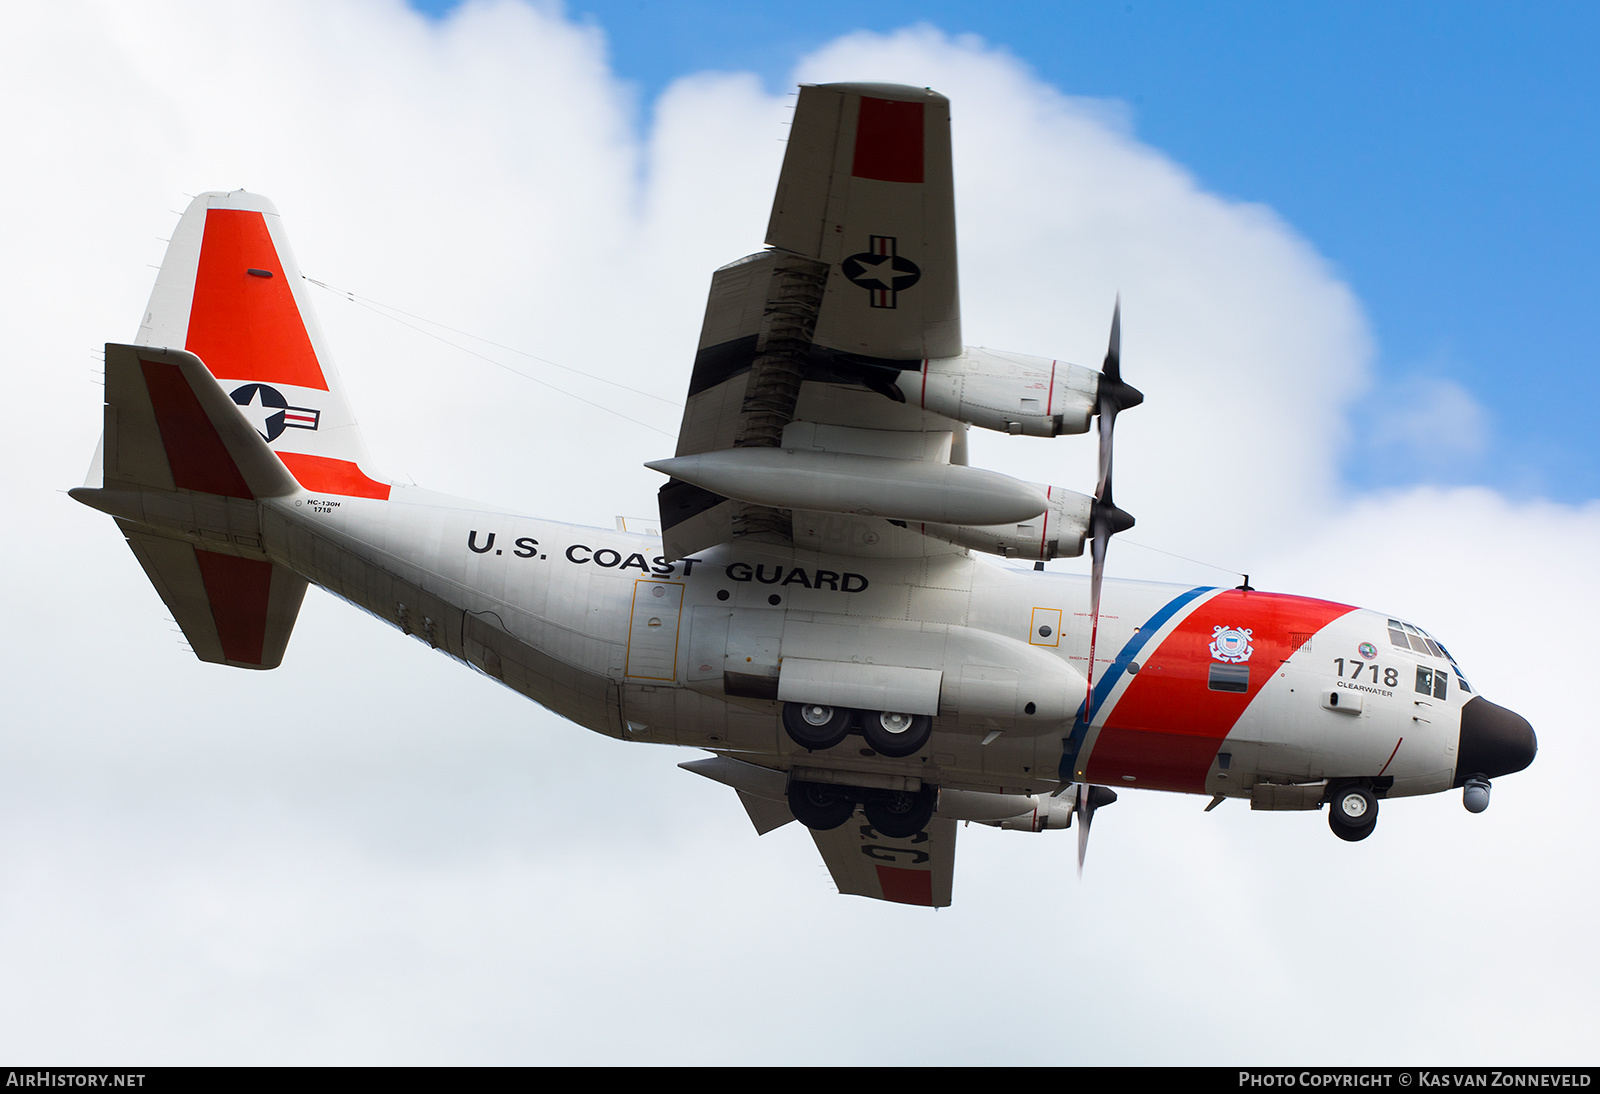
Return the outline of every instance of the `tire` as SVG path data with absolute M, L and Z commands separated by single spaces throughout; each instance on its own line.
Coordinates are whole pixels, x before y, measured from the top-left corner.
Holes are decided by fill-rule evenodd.
M 909 838 L 924 830 L 932 817 L 937 799 L 937 789 L 926 785 L 918 792 L 886 791 L 867 799 L 862 806 L 869 824 L 882 836 L 893 839 Z
M 812 751 L 823 750 L 839 744 L 849 733 L 851 712 L 847 709 L 814 704 L 785 703 L 782 712 L 782 723 L 791 740 L 802 747 Z
M 1330 823 L 1330 827 L 1334 834 L 1343 840 L 1350 842 L 1358 842 L 1367 838 L 1375 830 L 1376 820 L 1375 818 L 1364 825 L 1357 827 L 1351 827 L 1335 823 Z
M 931 735 L 932 718 L 925 715 L 910 715 L 894 712 L 867 712 L 862 717 L 862 735 L 869 747 L 880 755 L 895 758 L 910 757 L 923 748 Z
M 791 812 L 798 821 L 811 830 L 826 831 L 840 827 L 851 818 L 855 810 L 855 803 L 846 788 L 828 784 L 793 781 L 788 788 L 787 797 Z
M 1378 800 L 1367 787 L 1353 782 L 1337 788 L 1330 797 L 1329 808 L 1329 825 L 1336 835 L 1345 840 L 1354 842 L 1364 839 L 1374 830 L 1378 815 Z

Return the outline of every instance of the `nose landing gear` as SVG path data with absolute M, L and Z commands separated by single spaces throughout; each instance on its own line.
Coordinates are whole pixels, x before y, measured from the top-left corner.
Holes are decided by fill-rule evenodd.
M 1378 799 L 1368 787 L 1358 783 L 1348 783 L 1332 789 L 1329 800 L 1329 825 L 1334 834 L 1343 840 L 1354 842 L 1367 838 L 1375 828 L 1378 812 Z

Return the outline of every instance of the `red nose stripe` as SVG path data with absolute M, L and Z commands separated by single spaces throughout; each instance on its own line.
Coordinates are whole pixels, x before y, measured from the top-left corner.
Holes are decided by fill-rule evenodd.
M 1291 635 L 1314 633 L 1355 609 L 1347 605 L 1280 594 L 1228 590 L 1201 604 L 1148 656 L 1108 716 L 1088 758 L 1087 777 L 1094 782 L 1201 793 L 1219 745 L 1266 683 L 1298 647 Z M 1242 693 L 1209 690 L 1210 666 L 1222 663 L 1210 650 L 1217 627 L 1251 630 L 1248 665 L 1248 689 Z
M 327 385 L 261 212 L 212 208 L 207 214 L 185 348 L 200 357 L 215 377 L 327 390 Z M 250 269 L 271 273 L 270 278 L 250 273 Z

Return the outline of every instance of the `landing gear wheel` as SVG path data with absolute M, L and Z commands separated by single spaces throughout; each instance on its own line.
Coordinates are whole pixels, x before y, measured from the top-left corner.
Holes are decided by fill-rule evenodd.
M 830 748 L 841 742 L 849 733 L 850 713 L 847 709 L 815 704 L 785 703 L 782 713 L 782 722 L 787 733 L 796 744 L 813 751 Z
M 1363 840 L 1373 833 L 1375 827 L 1375 819 L 1363 826 L 1351 828 L 1336 824 L 1329 824 L 1335 835 L 1345 841 L 1356 842 Z
M 911 756 L 923 748 L 931 735 L 932 719 L 926 715 L 913 715 L 896 712 L 868 712 L 862 716 L 862 735 L 869 747 L 881 755 L 896 758 Z
M 1348 784 L 1336 790 L 1330 800 L 1329 824 L 1332 831 L 1343 840 L 1354 842 L 1364 839 L 1371 834 L 1375 827 L 1378 813 L 1378 801 L 1369 789 L 1359 784 Z
M 867 820 L 878 833 L 888 838 L 908 838 L 922 831 L 931 820 L 937 799 L 936 788 L 925 786 L 919 792 L 887 791 L 868 799 L 862 806 Z
M 788 803 L 794 817 L 809 829 L 826 831 L 839 827 L 848 821 L 854 813 L 855 803 L 845 788 L 829 784 L 792 781 L 787 792 Z

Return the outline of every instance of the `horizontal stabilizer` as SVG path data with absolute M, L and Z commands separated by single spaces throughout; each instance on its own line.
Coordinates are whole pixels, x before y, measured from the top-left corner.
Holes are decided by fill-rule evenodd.
M 161 491 L 186 490 L 245 500 L 289 495 L 298 489 L 293 477 L 196 356 L 182 350 L 107 344 L 105 425 L 101 484 L 108 489 L 142 488 Z
M 280 664 L 306 589 L 307 581 L 290 570 L 266 560 L 219 553 L 153 533 L 128 521 L 118 520 L 131 549 L 200 660 L 242 668 L 271 669 Z

